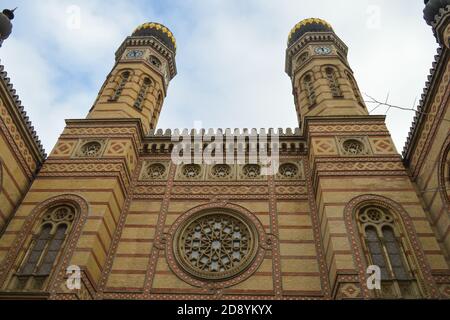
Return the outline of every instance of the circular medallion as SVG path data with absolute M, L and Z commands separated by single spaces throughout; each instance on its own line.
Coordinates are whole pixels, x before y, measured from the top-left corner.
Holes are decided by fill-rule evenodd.
M 231 168 L 229 165 L 223 164 L 217 164 L 219 165 L 215 165 L 212 169 L 212 175 L 217 178 L 225 178 L 230 176 L 231 172 Z
M 223 211 L 214 211 L 212 212 L 205 212 L 194 216 L 182 224 L 175 235 L 173 246 L 174 253 L 177 260 L 180 265 L 186 272 L 199 279 L 222 281 L 233 277 L 245 271 L 254 260 L 257 252 L 258 234 L 254 226 L 241 216 L 233 212 Z
M 102 146 L 99 142 L 95 141 L 91 141 L 93 142 L 89 142 L 83 145 L 81 149 L 81 155 L 85 157 L 97 157 L 100 153 Z
M 346 140 L 343 144 L 343 147 L 346 153 L 350 155 L 359 155 L 363 153 L 365 151 L 363 143 L 357 140 L 353 139 L 348 139 L 350 140 Z
M 298 169 L 296 165 L 289 163 L 287 163 L 280 166 L 279 171 L 282 176 L 286 178 L 293 178 L 297 176 L 298 174 Z

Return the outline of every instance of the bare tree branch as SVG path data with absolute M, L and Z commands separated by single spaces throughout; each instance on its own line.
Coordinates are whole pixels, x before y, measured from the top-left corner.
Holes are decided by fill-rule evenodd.
M 387 107 L 386 113 L 385 113 L 387 116 L 388 111 L 392 108 L 401 110 L 406 111 L 412 111 L 425 115 L 430 115 L 430 113 L 423 112 L 418 110 L 413 107 L 411 108 L 403 107 L 395 105 L 388 103 L 389 97 L 390 94 L 388 93 L 387 97 L 385 101 L 386 102 L 381 102 L 373 97 L 365 93 L 363 94 L 368 97 L 370 100 L 364 101 L 368 104 L 376 105 L 373 109 L 368 112 L 372 113 L 376 110 L 381 107 Z M 441 120 L 450 122 L 450 119 L 442 118 L 444 119 Z M 415 106 L 417 99 L 417 98 L 416 97 L 414 104 Z

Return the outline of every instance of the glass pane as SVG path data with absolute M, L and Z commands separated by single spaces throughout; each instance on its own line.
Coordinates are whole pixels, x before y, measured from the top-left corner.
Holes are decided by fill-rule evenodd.
M 383 236 L 385 240 L 386 247 L 393 270 L 396 279 L 408 279 L 409 277 L 405 264 L 405 262 L 402 256 L 401 248 L 395 236 L 393 229 L 389 227 L 385 227 L 383 230 Z
M 53 239 L 50 244 L 47 252 L 43 260 L 43 264 L 39 267 L 38 274 L 41 275 L 49 275 L 63 243 L 67 227 L 64 225 L 60 225 L 57 230 L 55 234 Z
M 35 242 L 27 260 L 19 272 L 21 274 L 31 274 L 34 272 L 38 262 L 44 250 L 50 236 L 51 229 L 51 225 L 46 225 L 42 227 L 42 228 L 37 240 Z
M 379 267 L 381 271 L 382 281 L 390 278 L 387 270 L 387 266 L 385 258 L 383 254 L 382 247 L 376 231 L 373 227 L 367 227 L 366 230 L 367 246 L 372 259 L 373 264 Z

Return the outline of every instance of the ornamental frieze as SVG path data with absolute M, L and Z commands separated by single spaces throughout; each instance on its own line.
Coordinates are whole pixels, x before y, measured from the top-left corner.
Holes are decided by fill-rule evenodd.
M 86 176 L 114 176 L 117 172 L 121 176 L 127 190 L 129 186 L 129 177 L 125 169 L 123 162 L 112 163 L 111 161 L 103 163 L 101 162 L 94 163 L 90 162 L 79 163 L 67 162 L 68 163 L 60 162 L 56 163 L 47 161 L 41 169 L 40 173 L 45 176 L 75 176 L 79 177 Z
M 402 163 L 397 161 L 398 162 L 359 162 L 337 163 L 327 162 L 321 163 L 317 163 L 316 167 L 318 171 L 381 171 L 404 171 L 405 169 Z
M 25 162 L 27 167 L 33 173 L 36 169 L 36 164 L 20 133 L 20 132 L 3 104 L 0 104 L 0 128 L 8 139 L 11 144 L 15 150 L 16 155 L 18 156 L 20 160 Z
M 181 194 L 194 195 L 209 194 L 207 195 L 216 194 L 227 195 L 252 194 L 256 195 L 259 194 L 263 194 L 265 195 L 269 193 L 268 186 L 173 186 L 173 194 Z
M 314 133 L 333 133 L 346 132 L 344 133 L 351 132 L 358 132 L 359 135 L 362 132 L 374 132 L 379 133 L 381 132 L 388 133 L 386 126 L 383 124 L 378 124 L 368 123 L 366 124 L 347 124 L 343 125 L 331 124 L 325 125 L 323 124 L 319 125 L 309 124 L 309 132 L 313 134 Z

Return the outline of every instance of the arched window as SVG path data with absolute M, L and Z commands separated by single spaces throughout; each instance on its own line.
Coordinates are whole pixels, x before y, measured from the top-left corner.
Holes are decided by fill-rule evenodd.
M 375 296 L 382 298 L 416 298 L 420 296 L 416 280 L 406 254 L 400 231 L 401 227 L 396 222 L 393 214 L 387 210 L 374 206 L 366 206 L 359 211 L 358 218 L 358 223 L 363 245 L 364 251 L 366 255 L 368 265 L 379 266 L 381 273 L 381 290 L 376 290 Z
M 158 68 L 160 68 L 162 64 L 161 62 L 156 56 L 152 55 L 151 55 L 149 59 L 149 62 L 154 66 Z
M 325 70 L 326 77 L 328 81 L 331 92 L 333 97 L 342 97 L 342 93 L 338 82 L 336 74 L 335 69 L 331 67 L 327 67 Z
M 125 71 L 121 73 L 118 85 L 111 100 L 112 101 L 117 101 L 120 96 L 121 95 L 123 90 L 131 75 L 129 71 Z
M 41 290 L 44 286 L 53 269 L 65 243 L 67 236 L 71 229 L 77 211 L 70 205 L 59 205 L 54 206 L 47 210 L 37 229 L 30 246 L 13 280 L 13 288 L 17 290 Z
M 146 98 L 149 88 L 152 83 L 151 79 L 147 77 L 144 80 L 140 90 L 137 98 L 134 104 L 134 107 L 141 110 L 142 109 L 142 105 Z
M 300 65 L 301 65 L 306 62 L 306 61 L 309 57 L 309 53 L 307 52 L 303 52 L 305 53 L 301 54 L 297 60 L 297 64 Z
M 150 127 L 152 128 L 156 127 L 157 121 L 158 118 L 162 108 L 163 99 L 162 98 L 162 94 L 163 93 L 159 92 L 155 108 L 152 115 L 151 120 Z
M 311 75 L 307 74 L 304 78 L 303 80 L 303 84 L 304 88 L 305 89 L 309 104 L 310 107 L 316 104 L 316 96 L 315 91 L 313 85 L 313 80 Z
M 350 74 L 346 72 L 346 75 L 350 83 L 355 96 L 358 102 L 361 106 L 364 106 L 364 103 L 362 98 L 360 94 L 360 92 L 355 80 L 354 79 Z

